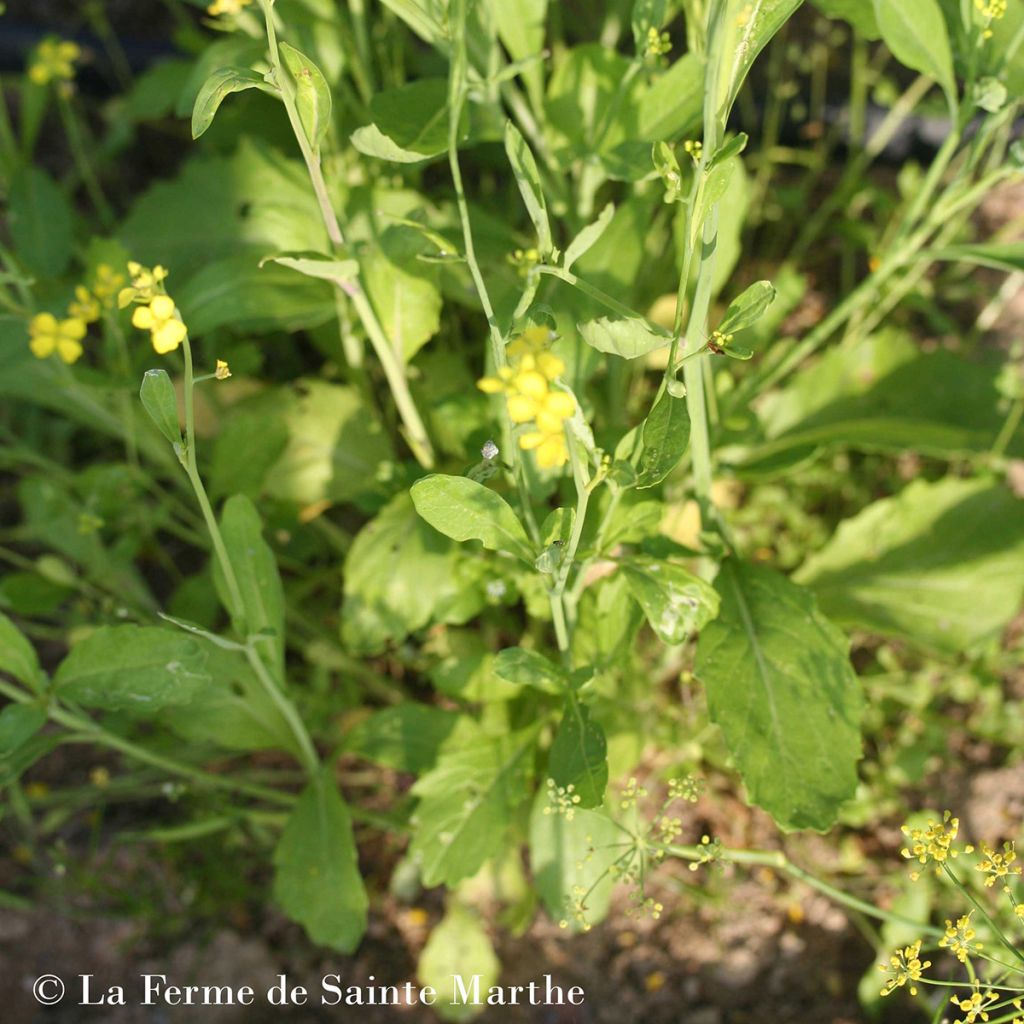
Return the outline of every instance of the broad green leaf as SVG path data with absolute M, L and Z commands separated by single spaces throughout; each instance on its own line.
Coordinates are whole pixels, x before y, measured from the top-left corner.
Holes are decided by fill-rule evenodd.
M 872 3 L 862 0 L 812 0 L 813 4 L 824 14 L 830 18 L 842 18 L 851 24 L 859 34 L 870 40 L 878 39 L 880 35 L 878 24 Z
M 382 0 L 382 3 L 399 17 L 421 38 L 429 44 L 437 46 L 447 45 L 448 33 L 446 25 L 435 15 L 441 8 L 432 0 Z
M 542 258 L 547 256 L 552 250 L 552 238 L 543 190 L 534 156 L 523 136 L 511 121 L 507 121 L 505 128 L 505 148 L 521 195 L 538 237 L 538 249 Z
M 562 718 L 549 755 L 548 774 L 560 788 L 572 787 L 573 795 L 579 797 L 580 808 L 595 808 L 602 803 L 608 779 L 607 744 L 603 727 L 592 719 L 590 709 L 574 695 L 566 701 Z
M 358 260 L 350 259 L 338 259 L 314 253 L 304 253 L 302 254 L 281 254 L 265 258 L 261 263 L 261 267 L 269 261 L 294 270 L 306 276 L 329 281 L 339 286 L 352 281 L 358 276 L 359 268 Z
M 640 454 L 637 487 L 641 489 L 653 487 L 662 481 L 679 463 L 686 451 L 690 436 L 690 417 L 685 399 L 676 398 L 666 391 L 657 402 L 644 422 L 642 435 L 643 445 Z
M 640 605 L 651 627 L 664 643 L 674 645 L 683 643 L 690 635 L 706 626 L 718 613 L 719 595 L 708 583 L 676 564 L 636 554 L 623 563 L 621 570 L 631 593 Z
M 331 124 L 332 102 L 330 89 L 321 71 L 311 59 L 288 43 L 281 41 L 279 45 L 280 53 L 285 66 L 295 82 L 296 91 L 295 96 L 296 107 L 307 139 L 314 152 L 318 150 Z
M 6 758 L 13 754 L 33 737 L 42 727 L 48 718 L 46 709 L 37 704 L 9 703 L 0 712 L 0 759 Z
M 453 712 L 411 701 L 375 712 L 357 724 L 345 737 L 345 750 L 399 771 L 420 775 L 435 764 L 441 746 L 456 725 L 457 715 Z
M 969 263 L 1010 272 L 1024 272 L 1024 242 L 1009 242 L 1003 243 L 991 242 L 985 243 L 956 245 L 934 250 L 926 250 L 921 253 L 919 258 L 923 260 L 937 260 Z
M 656 78 L 640 97 L 638 113 L 639 138 L 654 142 L 684 138 L 699 129 L 702 113 L 704 77 L 703 63 L 692 53 L 686 53 L 667 70 Z
M 544 45 L 548 0 L 489 0 L 487 10 L 496 27 L 500 41 L 515 62 L 524 62 L 541 53 Z M 543 67 L 539 60 L 526 65 L 520 72 L 534 106 L 539 109 L 543 101 Z
M 896 634 L 924 647 L 956 654 L 996 637 L 1017 612 L 1024 594 L 1024 503 L 1001 485 L 986 479 L 964 480 L 949 478 L 935 482 L 915 481 L 896 496 L 878 501 L 841 525 L 825 548 L 808 559 L 795 577 L 814 591 L 823 610 L 837 621 L 885 635 Z
M 440 329 L 440 315 L 443 303 L 441 292 L 432 279 L 435 269 L 422 263 L 401 264 L 392 260 L 379 247 L 364 251 L 361 257 L 363 283 L 377 313 L 387 338 L 406 362 L 410 361 L 416 354 Z
M 874 10 L 881 36 L 892 53 L 901 63 L 912 69 L 935 79 L 944 91 L 951 109 L 956 110 L 958 99 L 950 43 L 945 20 L 937 0 L 874 0 Z
M 22 683 L 31 690 L 38 692 L 40 688 L 41 670 L 37 654 L 29 641 L 6 615 L 0 612 L 0 673 L 5 673 Z
M 174 447 L 176 453 L 182 450 L 183 442 L 178 417 L 177 397 L 172 383 L 166 371 L 162 369 L 150 369 L 144 374 L 140 392 L 140 400 L 151 420 L 160 432 Z
M 494 671 L 500 678 L 520 686 L 530 686 L 549 694 L 564 694 L 568 686 L 568 680 L 561 668 L 539 653 L 519 647 L 502 649 L 494 659 Z
M 529 795 L 537 733 L 536 727 L 497 736 L 487 734 L 467 721 L 466 728 L 459 729 L 447 739 L 435 767 L 415 784 L 412 791 L 420 800 L 416 813 L 416 830 L 409 850 L 421 863 L 423 882 L 427 887 L 442 884 L 450 886 L 477 873 L 484 863 L 502 850 L 507 830 L 519 808 Z
M 825 830 L 835 822 L 840 805 L 852 796 L 857 786 L 856 764 L 861 754 L 860 721 L 862 702 L 861 686 L 849 663 L 847 638 L 818 610 L 812 594 L 771 569 L 727 558 L 714 585 L 722 600 L 718 617 L 699 634 L 695 672 L 706 687 L 710 717 L 719 726 L 753 803 L 766 809 L 784 830 L 807 828 Z
M 603 316 L 593 320 L 578 324 L 578 330 L 586 342 L 599 351 L 620 356 L 626 359 L 634 359 L 648 354 L 654 350 L 668 346 L 672 335 L 645 320 L 635 317 L 612 318 Z
M 344 602 L 342 608 L 342 636 L 348 648 L 361 653 L 377 653 L 433 622 L 462 622 L 478 612 L 486 600 L 481 573 L 487 571 L 479 559 L 467 558 L 461 549 L 430 526 L 417 513 L 408 493 L 400 492 L 359 532 L 347 555 L 344 568 Z
M 254 642 L 265 662 L 275 673 L 278 680 L 284 680 L 285 615 L 284 596 L 274 554 L 262 536 L 262 525 L 259 514 L 249 498 L 243 495 L 234 495 L 225 502 L 221 516 L 221 532 L 241 595 L 242 609 L 231 609 L 230 594 L 218 561 L 214 562 L 217 588 L 229 610 L 233 612 L 236 629 L 245 637 L 257 637 Z
M 520 521 L 506 501 L 493 491 L 478 483 L 465 477 L 432 474 L 416 482 L 410 492 L 417 511 L 435 529 L 457 541 L 479 540 L 487 549 L 513 554 L 532 566 L 535 554 Z
M 229 94 L 254 88 L 265 88 L 264 77 L 249 68 L 239 67 L 221 67 L 212 73 L 204 82 L 196 98 L 192 114 L 191 130 L 193 139 L 198 139 L 210 127 L 221 104 Z
M 547 790 L 542 787 L 533 806 L 530 822 L 529 853 L 531 872 L 543 904 L 555 921 L 566 921 L 569 929 L 579 932 L 585 924 L 596 924 L 606 917 L 615 881 L 608 869 L 621 854 L 622 833 L 605 811 L 576 809 L 571 816 L 557 811 L 548 798 Z M 575 893 L 580 890 L 587 892 L 585 922 L 578 921 L 572 911 Z
M 611 221 L 615 211 L 614 204 L 610 203 L 603 208 L 596 221 L 582 229 L 575 239 L 567 246 L 563 259 L 563 266 L 566 271 L 571 270 L 573 264 L 589 250 L 600 238 Z
M 57 695 L 76 703 L 109 711 L 126 711 L 138 714 L 150 714 L 167 707 L 187 704 L 210 683 L 206 652 L 200 642 L 186 634 L 158 628 L 123 625 L 101 627 L 74 645 L 56 671 L 54 682 Z
M 209 473 L 209 486 L 211 497 L 219 499 L 242 492 L 255 501 L 266 488 L 269 471 L 280 458 L 289 440 L 288 425 L 276 416 L 267 416 L 257 410 L 247 408 L 245 402 L 232 406 L 221 426 L 214 442 L 213 455 Z M 245 451 L 245 458 L 238 458 L 241 451 Z
M 73 240 L 71 207 L 64 193 L 46 172 L 36 167 L 26 164 L 21 166 L 11 174 L 7 195 L 6 221 L 15 252 L 29 272 L 44 278 L 58 277 L 63 273 L 71 257 Z
M 288 916 L 302 925 L 313 942 L 342 953 L 351 953 L 358 945 L 366 929 L 368 900 L 358 866 L 358 857 L 349 813 L 328 768 L 309 784 L 296 803 L 274 852 L 274 897 Z
M 432 931 L 420 955 L 417 967 L 417 978 L 422 985 L 432 987 L 436 993 L 435 1011 L 442 1020 L 458 1022 L 471 1020 L 480 1014 L 490 986 L 497 984 L 502 966 L 476 911 L 450 899 L 445 917 Z M 457 979 L 461 979 L 465 988 L 457 987 Z
M 769 281 L 758 281 L 746 288 L 728 307 L 718 329 L 724 334 L 729 334 L 749 328 L 759 320 L 774 300 L 776 291 Z
M 372 99 L 370 105 L 371 124 L 357 129 L 351 136 L 352 145 L 366 155 L 401 163 L 417 163 L 433 159 L 445 153 L 448 145 L 449 122 L 447 100 L 447 80 L 443 78 L 423 78 L 397 88 L 378 92 Z

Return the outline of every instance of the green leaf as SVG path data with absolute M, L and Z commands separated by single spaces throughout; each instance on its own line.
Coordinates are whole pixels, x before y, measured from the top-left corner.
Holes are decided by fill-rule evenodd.
M 567 246 L 563 259 L 563 266 L 566 271 L 571 270 L 572 265 L 590 249 L 600 238 L 611 221 L 615 211 L 614 204 L 608 203 L 602 210 L 596 221 L 582 229 L 574 240 Z
M 321 71 L 311 59 L 288 43 L 281 41 L 279 45 L 281 57 L 296 86 L 295 101 L 300 120 L 307 139 L 313 150 L 317 152 L 331 124 L 332 104 L 330 89 Z
M 494 672 L 501 678 L 516 685 L 532 687 L 546 693 L 560 695 L 565 693 L 569 683 L 564 672 L 550 660 L 537 652 L 518 647 L 502 649 L 494 660 Z
M 350 259 L 337 259 L 315 253 L 304 253 L 300 254 L 283 254 L 267 257 L 260 262 L 260 268 L 269 261 L 294 270 L 306 276 L 329 281 L 337 285 L 341 285 L 352 281 L 358 276 L 359 268 L 358 260 Z
M 328 768 L 312 781 L 299 798 L 286 824 L 274 854 L 274 897 L 288 916 L 302 925 L 313 942 L 342 953 L 351 953 L 358 945 L 366 930 L 368 900 L 358 866 L 358 857 L 349 813 Z
M 505 843 L 505 834 L 518 808 L 528 798 L 536 743 L 537 727 L 493 737 L 468 720 L 446 742 L 435 767 L 414 785 L 412 792 L 420 801 L 416 814 L 417 828 L 409 851 L 421 861 L 423 882 L 427 887 L 442 884 L 451 886 L 475 874 L 487 860 L 499 853 Z
M 71 257 L 73 244 L 71 207 L 64 193 L 47 173 L 31 165 L 22 165 L 11 175 L 7 197 L 7 224 L 16 254 L 32 274 L 47 278 L 58 277 L 63 273 Z
M 481 1004 L 486 1000 L 489 987 L 496 984 L 500 975 L 501 965 L 477 912 L 451 899 L 444 918 L 432 931 L 420 955 L 417 967 L 417 976 L 420 984 L 433 988 L 438 998 L 433 1008 L 442 1020 L 459 1022 L 471 1020 L 480 1014 L 480 1006 L 475 1001 L 478 997 Z M 456 978 L 463 979 L 469 993 L 456 987 Z
M 829 18 L 842 18 L 851 24 L 859 34 L 870 40 L 878 39 L 880 35 L 878 24 L 872 4 L 863 0 L 812 0 L 813 5 Z
M 221 67 L 212 73 L 204 82 L 196 98 L 192 114 L 191 130 L 193 139 L 197 139 L 206 132 L 212 123 L 219 107 L 229 94 L 254 88 L 265 88 L 264 77 L 249 68 L 239 67 Z
M 163 708 L 187 704 L 210 683 L 206 652 L 197 640 L 184 634 L 158 628 L 123 625 L 100 627 L 75 645 L 55 672 L 54 683 L 58 695 L 67 700 L 104 710 L 151 714 Z
M 521 195 L 538 237 L 538 249 L 542 258 L 547 257 L 552 251 L 552 239 L 544 195 L 537 166 L 532 152 L 523 136 L 511 121 L 507 121 L 505 128 L 505 148 Z
M 532 566 L 536 555 L 518 518 L 504 499 L 484 486 L 468 478 L 437 474 L 433 474 L 415 482 L 410 492 L 417 511 L 435 529 L 457 541 L 479 540 L 486 548 L 515 555 Z
M 162 369 L 150 369 L 144 374 L 140 391 L 140 397 L 142 404 L 150 418 L 160 432 L 174 447 L 176 454 L 183 450 L 183 442 L 178 417 L 177 397 L 168 373 Z
M 958 99 L 951 48 L 945 21 L 938 0 L 874 0 L 874 11 L 882 38 L 895 57 L 903 64 L 912 69 L 935 79 L 944 91 L 951 109 L 956 111 Z
M 641 607 L 651 627 L 664 643 L 674 645 L 682 643 L 693 633 L 703 628 L 718 613 L 719 599 L 717 591 L 703 580 L 676 564 L 646 556 L 634 555 L 621 566 L 630 591 Z
M 662 74 L 656 77 L 647 89 L 640 95 L 638 114 L 639 138 L 654 142 L 685 138 L 699 127 L 702 114 L 704 75 L 703 62 L 693 53 L 686 53 Z
M 574 696 L 566 701 L 563 716 L 550 751 L 548 770 L 549 775 L 559 787 L 573 787 L 573 795 L 579 796 L 579 807 L 584 808 L 598 807 L 602 802 L 608 779 L 607 744 L 603 727 L 592 719 L 590 709 Z
M 769 281 L 758 281 L 748 287 L 735 299 L 730 304 L 718 329 L 724 334 L 729 334 L 743 330 L 755 324 L 767 310 L 775 298 L 775 289 Z
M 824 611 L 839 622 L 885 635 L 899 635 L 927 648 L 958 654 L 998 635 L 1019 609 L 1024 590 L 1024 504 L 1004 487 L 987 479 L 965 480 L 950 478 L 935 482 L 915 481 L 894 497 L 874 502 L 852 519 L 842 522 L 830 542 L 804 564 L 795 577 L 814 591 Z
M 352 146 L 365 155 L 400 163 L 417 163 L 434 159 L 447 152 L 449 127 L 447 96 L 448 81 L 443 78 L 422 78 L 397 88 L 375 93 L 370 103 L 371 124 L 357 129 L 351 136 Z
M 719 616 L 700 633 L 695 672 L 706 688 L 711 719 L 718 724 L 753 802 L 768 811 L 783 829 L 825 829 L 835 822 L 840 805 L 852 796 L 857 786 L 856 764 L 861 754 L 860 721 L 863 694 L 848 659 L 848 643 L 842 633 L 819 611 L 811 594 L 771 569 L 728 559 L 723 563 L 715 586 L 722 600 Z
M 35 692 L 40 692 L 41 667 L 35 650 L 28 640 L 7 616 L 0 612 L 0 672 L 8 674 Z
M 345 737 L 344 750 L 399 771 L 420 775 L 435 764 L 442 744 L 456 725 L 458 716 L 453 712 L 411 701 L 375 712 L 356 725 Z
M 400 492 L 359 532 L 347 555 L 344 568 L 344 602 L 342 608 L 342 637 L 348 649 L 361 653 L 376 654 L 432 622 L 461 622 L 477 613 L 486 601 L 481 573 L 486 570 L 479 559 L 467 558 L 462 550 L 431 527 L 418 514 L 408 493 Z
M 12 703 L 5 706 L 0 713 L 0 759 L 6 758 L 13 754 L 33 737 L 42 728 L 48 717 L 45 709 L 37 704 Z
M 638 317 L 621 317 L 617 318 L 601 317 L 578 325 L 578 329 L 586 342 L 599 351 L 620 356 L 626 359 L 634 359 L 671 344 L 670 333 Z
M 644 422 L 642 435 L 643 445 L 641 450 L 637 486 L 641 489 L 653 487 L 665 479 L 681 460 L 689 444 L 690 432 L 690 417 L 685 399 L 676 398 L 666 391 L 657 402 Z
M 566 920 L 568 929 L 579 932 L 583 925 L 570 912 L 574 895 L 580 889 L 586 892 L 586 924 L 597 924 L 607 915 L 614 883 L 614 876 L 609 869 L 621 852 L 622 833 L 606 812 L 576 809 L 571 817 L 556 812 L 549 801 L 546 789 L 540 788 L 531 813 L 529 847 L 530 866 L 537 890 L 549 914 L 557 921 Z
M 260 516 L 250 499 L 241 494 L 230 497 L 225 503 L 221 515 L 221 534 L 241 593 L 242 609 L 232 609 L 226 583 L 221 573 L 219 562 L 215 562 L 215 581 L 229 611 L 233 612 L 236 629 L 242 637 L 256 636 L 255 646 L 280 681 L 284 680 L 285 612 L 283 591 L 274 554 L 263 537 Z
M 1024 242 L 1013 242 L 999 243 L 985 243 L 956 245 L 934 250 L 926 250 L 919 254 L 919 259 L 928 261 L 937 260 L 969 263 L 1010 272 L 1024 271 Z

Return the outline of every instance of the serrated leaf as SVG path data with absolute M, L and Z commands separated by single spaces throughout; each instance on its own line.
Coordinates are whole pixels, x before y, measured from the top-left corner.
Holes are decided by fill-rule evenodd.
M 642 434 L 643 446 L 641 450 L 638 471 L 637 487 L 641 489 L 653 487 L 665 479 L 681 460 L 687 449 L 690 437 L 690 417 L 685 399 L 675 398 L 667 391 L 657 402 L 644 422 Z
M 351 953 L 358 945 L 366 929 L 368 900 L 358 866 L 358 857 L 348 810 L 329 771 L 325 769 L 321 776 L 313 780 L 299 798 L 288 820 L 274 853 L 274 897 L 288 915 L 303 926 L 312 941 L 342 953 Z
M 321 71 L 311 59 L 290 44 L 281 41 L 279 47 L 284 64 L 294 81 L 296 90 L 295 100 L 300 120 L 310 146 L 317 151 L 330 126 L 332 110 L 332 103 L 330 89 Z
M 175 448 L 176 452 L 181 450 L 183 443 L 178 417 L 177 397 L 172 383 L 166 371 L 162 369 L 150 369 L 144 374 L 140 390 L 140 400 L 150 418 L 159 431 Z
M 415 482 L 410 492 L 417 511 L 436 530 L 457 541 L 479 540 L 487 549 L 513 554 L 532 566 L 535 556 L 522 524 L 506 501 L 493 491 L 469 478 L 434 474 Z
M 857 784 L 856 764 L 861 755 L 860 720 L 862 701 L 861 686 L 849 663 L 847 638 L 818 610 L 812 594 L 771 569 L 727 558 L 714 585 L 722 600 L 718 617 L 703 629 L 698 642 L 695 672 L 706 688 L 711 719 L 718 724 L 753 802 L 768 811 L 782 828 L 825 830 L 835 822 L 840 805 L 854 794 Z
M 660 560 L 647 556 L 636 555 L 623 563 L 621 571 L 633 596 L 640 605 L 651 627 L 664 643 L 674 645 L 684 642 L 690 635 L 704 627 L 717 614 L 719 605 L 718 593 L 706 582 L 675 563 Z
M 603 727 L 592 719 L 590 709 L 573 696 L 565 704 L 563 716 L 550 751 L 548 774 L 559 787 L 572 787 L 573 795 L 579 797 L 580 808 L 594 808 L 602 803 L 608 780 L 607 745 Z
M 263 76 L 249 68 L 232 66 L 219 68 L 206 79 L 200 89 L 193 107 L 191 127 L 192 139 L 197 139 L 205 133 L 212 123 L 221 104 L 229 94 L 254 88 L 265 88 Z
M 498 736 L 488 735 L 467 721 L 467 727 L 454 733 L 445 744 L 436 766 L 415 784 L 412 793 L 421 800 L 416 813 L 418 825 L 409 851 L 420 859 L 424 885 L 452 885 L 475 874 L 483 864 L 502 849 L 506 832 L 519 806 L 528 798 L 537 731 L 536 727 Z
M 157 628 L 124 625 L 99 628 L 75 645 L 58 668 L 54 677 L 55 691 L 63 698 L 86 706 L 111 711 L 126 711 L 138 714 L 150 714 L 166 707 L 186 705 L 210 683 L 206 652 L 197 640 L 181 633 Z

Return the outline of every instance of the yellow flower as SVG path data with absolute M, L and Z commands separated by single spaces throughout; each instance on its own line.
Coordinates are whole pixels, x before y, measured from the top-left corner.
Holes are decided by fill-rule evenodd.
M 77 285 L 74 292 L 74 299 L 69 303 L 68 312 L 70 317 L 80 320 L 87 324 L 94 322 L 99 319 L 101 311 L 99 300 L 83 285 Z
M 966 963 L 969 955 L 983 948 L 981 943 L 971 944 L 975 937 L 976 933 L 970 922 L 972 912 L 959 918 L 954 926 L 952 921 L 946 919 L 946 928 L 943 936 L 939 941 L 939 946 L 948 947 L 961 963 Z
M 976 870 L 984 872 L 987 876 L 984 881 L 985 887 L 992 887 L 998 879 L 1003 879 L 1010 875 L 1020 876 L 1022 872 L 1021 866 L 1013 863 L 1017 858 L 1013 842 L 1004 842 L 1003 853 L 997 853 L 983 841 L 980 845 L 985 858 L 976 865 Z
M 93 295 L 106 307 L 110 307 L 114 298 L 125 283 L 125 275 L 113 269 L 109 264 L 101 263 L 96 268 L 92 288 Z
M 214 0 L 207 8 L 207 13 L 212 16 L 227 15 L 238 15 L 243 9 L 251 3 L 251 0 Z
M 228 363 L 226 361 L 218 359 L 216 362 L 216 366 L 214 375 L 216 380 L 223 380 L 232 376 Z
M 931 961 L 921 961 L 920 957 L 921 939 L 912 944 L 897 950 L 890 956 L 888 964 L 880 964 L 879 969 L 890 976 L 881 991 L 881 996 L 887 996 L 897 989 L 910 983 L 909 990 L 911 995 L 917 995 L 916 981 L 921 980 L 924 970 L 931 966 Z
M 1006 0 L 975 0 L 975 7 L 981 13 L 982 17 L 992 20 L 997 20 L 1002 18 L 1006 13 L 1008 5 Z
M 74 77 L 74 63 L 80 58 L 81 52 L 77 44 L 71 41 L 52 39 L 44 39 L 37 48 L 34 59 L 28 70 L 28 76 L 35 85 L 44 85 L 52 81 L 71 81 Z
M 986 1007 L 998 998 L 997 994 L 991 990 L 981 993 L 979 983 L 975 981 L 973 994 L 968 998 L 960 998 L 953 996 L 950 1002 L 964 1012 L 966 1016 L 955 1024 L 974 1024 L 979 1020 L 984 1022 L 990 1020 Z
M 51 313 L 40 313 L 32 318 L 29 324 L 30 349 L 37 358 L 44 359 L 56 352 L 62 361 L 71 365 L 82 355 L 83 349 L 81 342 L 86 333 L 86 323 L 81 319 L 74 317 L 59 321 Z
M 134 326 L 151 332 L 153 347 L 158 354 L 166 354 L 176 349 L 186 337 L 187 330 L 178 313 L 172 299 L 166 295 L 155 295 L 147 306 L 140 306 L 133 312 L 132 321 Z
M 133 301 L 148 303 L 156 295 L 163 291 L 162 283 L 169 273 L 161 264 L 149 269 L 131 260 L 127 265 L 131 279 L 131 286 L 122 289 L 118 294 L 118 307 L 123 310 Z
M 564 431 L 560 425 L 557 432 L 533 431 L 523 434 L 520 440 L 520 447 L 524 450 L 535 450 L 537 463 L 541 468 L 557 468 L 562 466 L 568 461 L 568 451 Z
M 944 811 L 942 822 L 929 821 L 927 829 L 911 828 L 905 825 L 901 829 L 910 839 L 910 845 L 901 851 L 902 856 L 908 859 L 916 859 L 923 865 L 931 861 L 937 865 L 937 869 L 948 860 L 958 856 L 958 852 L 952 845 L 958 833 L 959 819 L 951 816 L 951 811 Z M 911 877 L 915 878 L 920 876 L 916 873 Z

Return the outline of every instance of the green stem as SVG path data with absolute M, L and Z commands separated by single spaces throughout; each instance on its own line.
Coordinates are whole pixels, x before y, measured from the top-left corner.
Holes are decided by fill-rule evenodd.
M 112 208 L 107 200 L 87 154 L 77 116 L 62 88 L 59 84 L 56 89 L 57 103 L 73 159 L 93 205 L 104 228 L 108 230 L 112 228 L 115 220 Z
M 1014 402 L 1004 423 L 991 449 L 992 456 L 998 459 L 1004 455 L 1024 415 L 1024 398 L 1018 398 Z
M 999 927 L 985 908 L 960 880 L 949 864 L 944 862 L 942 866 L 945 874 L 983 917 L 1002 944 L 1006 948 L 1020 961 L 1024 964 L 1024 953 L 1017 948 L 1016 944 L 1011 941 Z

